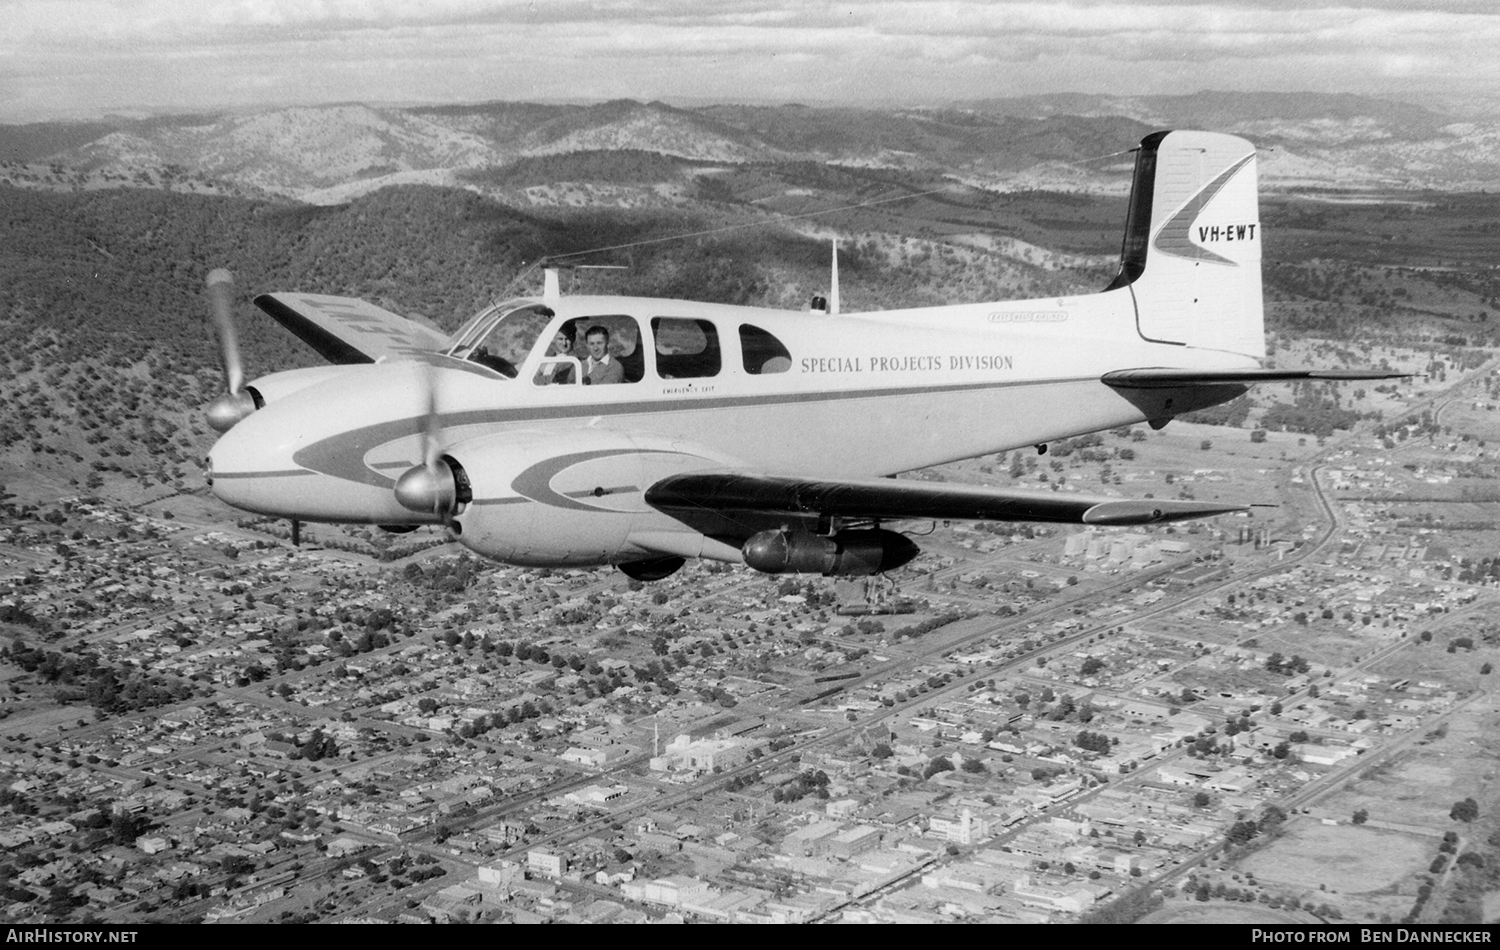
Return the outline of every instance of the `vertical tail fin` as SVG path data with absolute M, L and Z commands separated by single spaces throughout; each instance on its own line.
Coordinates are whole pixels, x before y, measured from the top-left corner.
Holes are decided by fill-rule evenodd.
M 1128 288 L 1133 297 L 1139 334 L 1149 340 L 1227 351 L 1263 358 L 1265 354 L 1260 260 L 1262 232 L 1258 214 L 1258 185 L 1255 147 L 1241 138 L 1217 133 L 1174 131 L 1154 133 L 1143 140 L 1138 152 L 1119 273 L 1108 289 Z

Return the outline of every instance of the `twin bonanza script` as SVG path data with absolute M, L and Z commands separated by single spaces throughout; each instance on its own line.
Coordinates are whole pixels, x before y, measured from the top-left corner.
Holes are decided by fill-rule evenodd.
M 875 356 L 803 358 L 800 365 L 802 373 L 918 372 L 923 371 L 1013 370 L 1013 357 L 1009 355 L 987 354 L 983 355 Z

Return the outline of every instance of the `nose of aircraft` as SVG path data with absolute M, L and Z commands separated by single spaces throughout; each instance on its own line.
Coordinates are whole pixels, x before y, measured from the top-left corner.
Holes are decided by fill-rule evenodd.
M 212 448 L 208 459 L 211 489 L 218 498 L 235 508 L 270 516 L 304 521 L 404 524 L 423 520 L 398 502 L 394 493 L 394 479 L 367 464 L 365 456 L 380 445 L 415 434 L 422 421 L 398 410 L 392 421 L 385 401 L 373 395 L 390 389 L 379 380 L 364 377 L 376 375 L 353 368 L 347 376 L 297 392 L 248 416 L 223 435 Z
M 279 517 L 306 517 L 317 493 L 317 483 L 325 477 L 296 463 L 293 458 L 302 441 L 298 434 L 303 428 L 298 412 L 286 405 L 277 405 L 245 418 L 221 437 L 210 451 L 208 480 L 214 495 L 231 506 L 251 512 Z

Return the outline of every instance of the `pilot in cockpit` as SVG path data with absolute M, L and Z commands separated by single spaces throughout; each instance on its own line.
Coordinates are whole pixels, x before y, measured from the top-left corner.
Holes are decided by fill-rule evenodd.
M 594 325 L 585 333 L 585 339 L 588 349 L 588 356 L 584 363 L 584 375 L 583 382 L 587 385 L 611 384 L 624 382 L 624 369 L 621 363 L 613 358 L 609 352 L 610 334 L 608 329 L 601 325 Z

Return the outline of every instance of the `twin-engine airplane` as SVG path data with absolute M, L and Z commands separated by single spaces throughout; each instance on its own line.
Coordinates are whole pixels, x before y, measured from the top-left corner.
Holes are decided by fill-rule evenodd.
M 394 530 L 444 524 L 461 544 L 488 558 L 523 566 L 617 566 L 633 579 L 663 579 L 692 557 L 742 563 L 768 573 L 876 574 L 916 557 L 918 545 L 890 525 L 921 519 L 982 519 L 1134 526 L 1244 510 L 1231 504 L 1117 498 L 894 480 L 893 473 L 1142 422 L 1159 428 L 1178 414 L 1224 402 L 1266 380 L 1382 378 L 1394 373 L 1265 369 L 1256 155 L 1249 142 L 1219 133 L 1153 133 L 1138 148 L 1119 274 L 1104 291 L 1093 295 L 854 314 L 793 312 L 662 299 L 560 295 L 553 270 L 540 299 L 514 299 L 483 310 L 449 338 L 358 299 L 291 293 L 261 295 L 254 302 L 335 365 L 272 374 L 244 386 L 230 320 L 229 275 L 209 275 L 230 391 L 209 409 L 221 438 L 211 451 L 209 479 L 215 495 L 236 508 L 296 521 L 376 524 Z

